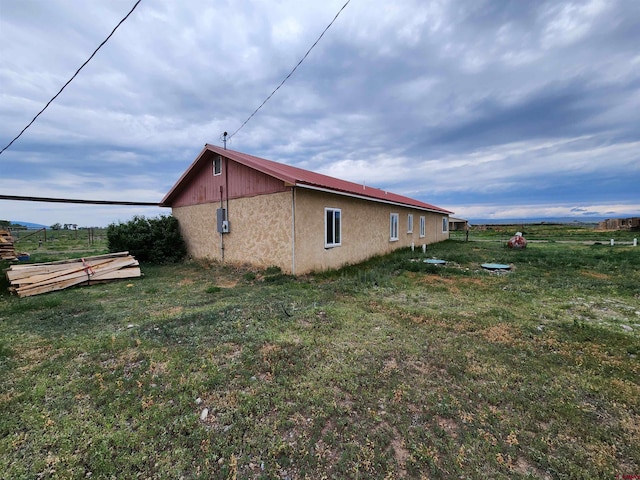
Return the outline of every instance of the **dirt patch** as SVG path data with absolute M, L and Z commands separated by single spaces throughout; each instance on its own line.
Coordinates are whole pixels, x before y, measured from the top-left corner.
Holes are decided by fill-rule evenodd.
M 333 388 L 334 396 L 334 400 L 338 406 L 348 411 L 352 410 L 354 403 L 352 396 L 348 393 L 342 390 L 339 387 L 335 386 Z
M 408 360 L 406 363 L 407 370 L 411 369 L 416 371 L 420 374 L 424 376 L 432 375 L 436 368 L 430 365 L 419 360 Z
M 216 286 L 223 288 L 232 288 L 236 287 L 238 283 L 238 279 L 221 279 L 216 282 Z
M 271 370 L 273 367 L 274 360 L 278 361 L 277 360 L 279 355 L 282 350 L 282 346 L 267 343 L 259 349 L 262 356 L 263 363 Z
M 531 475 L 537 478 L 541 478 L 547 480 L 552 478 L 533 465 L 526 459 L 520 456 L 517 459 L 513 466 L 513 470 L 518 473 L 522 475 Z
M 399 469 L 399 478 L 405 478 L 407 474 L 406 467 L 406 463 L 410 456 L 410 452 L 406 449 L 404 439 L 399 436 L 398 432 L 394 428 L 394 437 L 391 442 L 392 447 L 394 452 L 394 456 L 395 460 L 398 465 Z
M 457 424 L 454 420 L 448 418 L 444 418 L 437 415 L 435 418 L 439 427 L 443 430 L 449 435 L 453 438 L 458 438 L 458 432 L 459 428 Z
M 325 437 L 328 433 L 336 430 L 336 426 L 333 420 L 331 419 L 327 421 L 321 432 L 321 436 Z
M 227 343 L 222 346 L 220 350 L 220 354 L 215 356 L 221 359 L 220 365 L 229 366 L 238 361 L 242 354 L 243 350 L 243 346 L 238 344 L 232 343 Z
M 610 279 L 611 277 L 612 276 L 603 273 L 588 271 L 581 271 L 580 274 L 586 277 L 600 279 Z
M 393 372 L 398 370 L 398 366 L 397 362 L 395 358 L 391 358 L 391 359 L 386 360 L 383 367 L 382 372 L 383 375 L 387 375 Z
M 178 286 L 183 286 L 192 285 L 194 282 L 194 280 L 190 278 L 184 278 L 178 282 Z

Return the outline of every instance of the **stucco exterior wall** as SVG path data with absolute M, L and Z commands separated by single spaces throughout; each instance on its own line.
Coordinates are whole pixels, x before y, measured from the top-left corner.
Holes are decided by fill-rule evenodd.
M 217 233 L 216 214 L 219 203 L 212 203 L 173 208 L 173 215 L 177 218 L 190 255 L 194 258 L 206 258 L 222 260 L 220 238 L 222 234 L 224 243 L 224 261 L 246 263 L 262 267 L 277 265 L 286 273 L 292 272 L 292 192 L 281 192 L 273 194 L 229 200 L 228 217 L 230 224 L 230 232 L 226 234 Z
M 390 252 L 399 248 L 410 246 L 413 242 L 418 249 L 425 243 L 429 244 L 447 239 L 450 233 L 442 231 L 442 219 L 445 215 L 337 195 L 298 188 L 295 192 L 295 274 L 301 274 L 313 271 L 332 269 L 350 263 L 357 263 L 373 256 Z M 342 223 L 342 232 L 341 246 L 325 248 L 325 208 L 334 208 L 341 209 Z M 390 240 L 390 213 L 399 214 L 398 240 L 394 241 Z M 426 237 L 420 237 L 420 216 L 425 216 Z M 413 214 L 413 232 L 408 234 L 408 214 Z
M 297 188 L 293 191 L 229 200 L 228 216 L 230 223 L 230 233 L 223 235 L 224 245 L 224 261 L 246 263 L 261 267 L 278 266 L 286 273 L 304 274 L 309 272 L 338 268 L 346 264 L 354 264 L 372 257 L 415 244 L 416 248 L 447 239 L 450 233 L 442 231 L 442 220 L 446 215 L 368 201 L 329 193 Z M 206 258 L 222 260 L 220 240 L 222 234 L 217 232 L 216 213 L 219 202 L 173 208 L 173 214 L 178 220 L 190 255 L 194 258 Z M 325 249 L 325 208 L 341 209 L 341 245 Z M 398 213 L 398 240 L 390 240 L 390 213 Z M 420 237 L 420 216 L 425 216 L 426 237 Z M 408 214 L 413 214 L 413 232 L 408 232 Z M 295 234 L 293 226 L 292 198 L 295 203 Z
M 216 231 L 216 210 L 220 204 L 209 203 L 172 208 L 172 214 L 178 221 L 182 235 L 187 247 L 188 255 L 194 258 L 204 258 L 219 259 L 219 235 Z
M 229 202 L 229 220 L 231 224 L 231 232 L 224 235 L 225 245 L 225 260 L 236 262 L 247 262 L 257 266 L 266 267 L 274 265 L 280 267 L 285 273 L 291 273 L 292 257 L 292 193 L 288 191 L 267 195 L 236 199 Z

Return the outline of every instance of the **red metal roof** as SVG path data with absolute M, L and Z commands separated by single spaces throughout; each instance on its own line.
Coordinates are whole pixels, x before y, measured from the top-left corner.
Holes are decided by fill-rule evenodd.
M 171 201 L 184 182 L 188 181 L 191 172 L 201 160 L 205 158 L 208 152 L 213 152 L 282 181 L 289 185 L 304 188 L 317 189 L 389 203 L 397 204 L 447 214 L 454 213 L 442 208 L 407 197 L 371 187 L 339 179 L 307 170 L 235 151 L 207 144 L 203 150 L 176 183 L 161 202 L 161 206 L 171 206 Z

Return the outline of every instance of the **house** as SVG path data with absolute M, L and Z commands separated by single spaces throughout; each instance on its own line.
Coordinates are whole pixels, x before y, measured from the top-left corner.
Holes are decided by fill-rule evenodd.
M 468 230 L 469 227 L 468 220 L 457 218 L 450 217 L 449 222 L 449 229 L 452 231 L 464 231 Z
M 598 230 L 623 230 L 640 231 L 640 217 L 632 217 L 628 218 L 623 218 L 607 219 L 598 223 Z
M 277 266 L 287 273 L 298 274 L 337 268 L 403 247 L 414 245 L 418 247 L 447 239 L 449 234 L 449 211 L 423 202 L 382 190 L 207 144 L 194 161 L 162 200 L 161 205 L 172 208 L 173 216 L 177 218 L 191 257 L 250 263 L 260 267 Z

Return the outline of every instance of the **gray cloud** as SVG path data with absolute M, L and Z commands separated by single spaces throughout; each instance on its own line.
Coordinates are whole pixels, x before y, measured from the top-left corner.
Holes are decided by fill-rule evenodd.
M 231 141 L 230 148 L 407 194 L 446 208 L 456 207 L 459 215 L 476 215 L 508 203 L 534 215 L 556 201 L 571 214 L 640 209 L 638 129 L 640 122 L 640 30 L 640 11 L 632 0 L 572 2 L 432 1 L 404 0 L 396 2 L 352 2 L 292 78 Z M 212 2 L 192 0 L 185 2 L 144 2 L 60 97 L 20 140 L 0 157 L 4 193 L 67 196 L 72 193 L 158 202 L 206 143 L 219 143 L 221 131 L 233 132 L 288 73 L 344 2 Z M 133 5 L 133 1 L 89 2 L 27 0 L 2 4 L 0 42 L 4 46 L 0 66 L 0 141 L 6 144 L 54 94 Z M 41 215 L 56 222 L 55 209 L 46 208 Z

